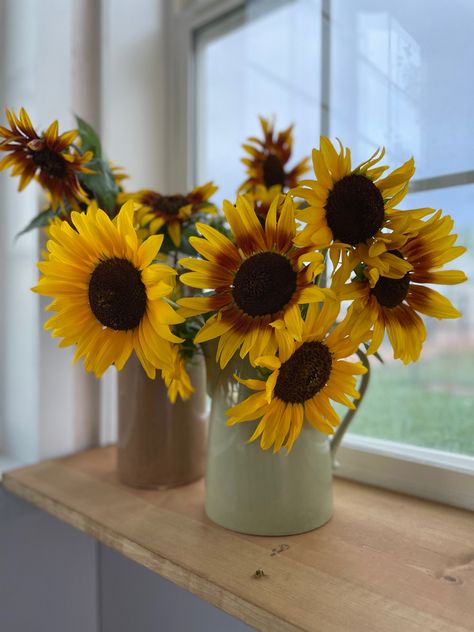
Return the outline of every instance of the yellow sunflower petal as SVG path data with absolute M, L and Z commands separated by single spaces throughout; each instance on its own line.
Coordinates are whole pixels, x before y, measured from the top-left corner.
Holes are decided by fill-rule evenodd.
M 200 330 L 196 336 L 194 340 L 196 344 L 204 342 L 220 336 L 225 333 L 231 328 L 232 324 L 224 320 L 217 320 L 216 316 L 212 316 Z
M 461 312 L 455 308 L 449 300 L 438 292 L 430 288 L 418 285 L 412 285 L 411 290 L 407 299 L 408 304 L 414 309 L 426 315 L 441 319 L 448 318 L 457 318 L 461 316 Z
M 140 246 L 138 250 L 138 254 L 139 264 L 141 268 L 146 268 L 155 260 L 160 249 L 165 235 L 154 235 L 147 238 Z

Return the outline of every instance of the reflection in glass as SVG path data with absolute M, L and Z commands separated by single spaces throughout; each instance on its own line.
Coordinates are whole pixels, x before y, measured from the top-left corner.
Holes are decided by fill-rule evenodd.
M 228 18 L 199 31 L 196 40 L 197 66 L 197 181 L 214 180 L 221 187 L 216 200 L 234 198 L 238 187 L 245 179 L 241 145 L 247 137 L 260 133 L 259 114 L 268 117 L 275 116 L 278 129 L 282 129 L 295 122 L 295 139 L 292 166 L 310 152 L 312 144 L 319 138 L 321 101 L 320 95 L 321 73 L 321 8 L 319 0 L 297 0 L 292 2 L 250 3 L 247 10 L 230 14 Z M 267 5 L 267 11 L 257 11 L 259 5 Z
M 474 169 L 474 155 L 471 148 L 474 134 L 474 83 L 467 81 L 474 56 L 474 39 L 471 32 L 474 19 L 474 3 L 467 0 L 441 1 L 434 6 L 429 0 L 420 0 L 415 3 L 409 0 L 331 0 L 331 94 L 331 133 L 353 147 L 357 162 L 381 145 L 387 146 L 389 161 L 394 164 L 414 155 L 417 161 L 417 177 L 421 178 Z

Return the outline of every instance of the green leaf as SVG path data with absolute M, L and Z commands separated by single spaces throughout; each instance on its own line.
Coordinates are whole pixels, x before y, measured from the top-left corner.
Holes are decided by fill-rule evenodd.
M 380 363 L 384 364 L 384 361 L 381 355 L 377 352 L 374 354 L 374 358 L 375 356 L 379 361 Z
M 172 332 L 184 339 L 180 346 L 180 354 L 182 358 L 187 360 L 193 358 L 196 354 L 200 353 L 200 349 L 193 341 L 196 335 L 204 323 L 200 317 L 190 317 L 183 323 L 173 326 Z
M 79 133 L 82 142 L 81 147 L 83 152 L 90 150 L 92 151 L 95 157 L 102 158 L 102 152 L 101 143 L 99 138 L 93 127 L 81 118 L 76 115 Z
M 367 265 L 363 263 L 359 263 L 354 270 L 354 275 L 355 275 L 352 280 L 354 280 L 360 282 L 367 282 L 367 277 L 364 272 L 367 267 Z
M 91 174 L 80 173 L 79 178 L 80 182 L 92 192 L 100 207 L 107 211 L 109 216 L 113 217 L 115 213 L 116 200 L 119 190 L 107 160 L 103 157 L 101 143 L 97 134 L 91 125 L 78 116 L 76 116 L 80 136 L 82 143 L 81 148 L 84 152 L 90 150 L 94 153 L 94 158 L 86 165 L 95 172 Z
M 119 190 L 112 173 L 109 164 L 102 158 L 95 157 L 86 165 L 95 172 L 91 174 L 83 173 L 79 173 L 79 181 L 83 184 L 92 192 L 99 205 L 99 207 L 107 211 L 110 217 L 115 215 L 116 200 Z
M 30 221 L 30 223 L 21 231 L 15 236 L 15 239 L 28 232 L 32 230 L 37 228 L 41 228 L 47 226 L 56 215 L 58 214 L 54 212 L 52 208 L 48 208 L 40 213 Z

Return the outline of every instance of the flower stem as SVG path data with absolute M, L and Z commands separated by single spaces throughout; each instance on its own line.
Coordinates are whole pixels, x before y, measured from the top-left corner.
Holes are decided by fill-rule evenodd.
M 330 443 L 330 447 L 333 465 L 334 470 L 339 466 L 336 460 L 336 454 L 340 444 L 347 429 L 357 411 L 359 406 L 363 399 L 370 381 L 370 364 L 367 355 L 362 351 L 358 349 L 357 353 L 363 365 L 367 368 L 367 372 L 363 374 L 359 388 L 360 398 L 354 402 L 356 408 L 348 410 L 343 419 Z

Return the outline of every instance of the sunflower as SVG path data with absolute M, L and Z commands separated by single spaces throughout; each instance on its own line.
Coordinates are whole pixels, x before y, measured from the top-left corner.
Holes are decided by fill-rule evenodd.
M 307 224 L 294 241 L 298 246 L 312 245 L 316 248 L 328 248 L 334 268 L 341 262 L 348 277 L 358 263 L 363 262 L 382 274 L 392 278 L 400 278 L 411 269 L 408 262 L 395 256 L 392 252 L 394 239 L 399 243 L 399 236 L 407 231 L 410 223 L 426 215 L 427 209 L 400 211 L 393 208 L 406 196 L 409 181 L 415 171 L 414 160 L 410 159 L 387 176 L 381 177 L 388 167 L 377 165 L 384 155 L 384 150 L 378 150 L 366 161 L 352 170 L 350 151 L 340 144 L 339 153 L 327 138 L 321 137 L 320 150 L 314 149 L 312 155 L 315 180 L 304 180 L 290 194 L 305 199 L 310 206 L 297 213 L 297 219 Z
M 353 337 L 344 323 L 338 325 L 329 333 L 339 312 L 339 303 L 328 299 L 322 307 L 314 303 L 309 306 L 303 328 L 302 340 L 293 342 L 292 346 L 277 356 L 271 355 L 258 358 L 256 364 L 272 371 L 266 380 L 237 378 L 243 385 L 256 392 L 228 410 L 228 425 L 260 419 L 255 431 L 250 438 L 249 443 L 260 437 L 260 446 L 265 450 L 271 448 L 277 453 L 284 446 L 290 451 L 301 430 L 305 417 L 315 429 L 330 435 L 341 421 L 329 400 L 333 400 L 353 409 L 355 405 L 349 398 L 359 399 L 354 376 L 364 374 L 368 370 L 359 362 L 349 362 L 344 360 L 357 350 L 361 340 Z
M 282 193 L 282 187 L 279 185 L 275 185 L 267 189 L 264 185 L 256 185 L 252 190 L 244 194 L 244 197 L 248 200 L 250 204 L 254 206 L 255 212 L 263 226 L 272 202 L 278 196 L 280 205 L 283 201 L 285 196 Z
M 236 244 L 211 227 L 198 223 L 197 227 L 203 237 L 192 237 L 189 242 L 205 259 L 184 258 L 180 263 L 192 271 L 181 275 L 180 280 L 191 287 L 213 290 L 213 294 L 200 297 L 184 298 L 177 301 L 182 308 L 179 313 L 186 317 L 215 311 L 195 337 L 196 344 L 220 337 L 217 354 L 221 367 L 225 367 L 238 348 L 243 359 L 248 353 L 252 364 L 259 355 L 274 353 L 280 344 L 286 346 L 289 339 L 300 339 L 303 323 L 299 305 L 324 300 L 327 295 L 333 296 L 332 290 L 322 290 L 313 284 L 314 278 L 324 267 L 322 254 L 295 249 L 292 243 L 296 230 L 293 201 L 287 195 L 277 221 L 278 198 L 274 199 L 266 218 L 265 227 L 261 225 L 250 203 L 243 197 L 238 197 L 236 206 L 224 201 L 224 212 L 235 238 Z M 285 325 L 277 328 L 271 325 L 278 320 Z
M 63 206 L 65 199 L 76 209 L 78 200 L 87 200 L 87 196 L 78 179 L 78 173 L 94 173 L 84 165 L 93 158 L 92 152 L 88 151 L 81 155 L 74 147 L 73 143 L 78 134 L 77 129 L 58 135 L 58 122 L 54 121 L 41 136 L 36 132 L 26 111 L 22 107 L 18 118 L 12 110 L 5 111 L 11 128 L 0 127 L 0 151 L 9 152 L 0 163 L 0 170 L 12 167 L 11 176 L 21 175 L 18 190 L 22 191 L 34 177 L 45 190 L 49 192 L 53 209 Z
M 163 236 L 153 236 L 140 244 L 134 228 L 134 202 L 129 202 L 123 206 L 116 220 L 112 221 L 105 212 L 91 204 L 86 213 L 73 212 L 71 218 L 74 228 L 67 222 L 52 224 L 49 230 L 52 238 L 48 242 L 49 259 L 38 264 L 42 275 L 37 286 L 33 290 L 54 299 L 48 309 L 57 313 L 45 323 L 45 328 L 52 331 L 52 337 L 62 337 L 61 346 L 77 345 L 74 361 L 85 356 L 85 368 L 99 376 L 113 363 L 120 371 L 134 349 L 149 378 L 154 378 L 156 369 L 172 368 L 171 343 L 182 342 L 170 330 L 170 325 L 184 321 L 163 298 L 172 292 L 172 281 L 176 271 L 162 264 L 152 264 L 162 244 Z
M 260 184 L 269 189 L 277 185 L 286 190 L 296 186 L 302 174 L 309 170 L 309 159 L 305 158 L 289 171 L 285 168 L 291 156 L 293 140 L 292 133 L 293 125 L 275 135 L 274 125 L 264 118 L 259 116 L 263 134 L 263 140 L 256 137 L 250 137 L 247 143 L 242 145 L 243 149 L 250 155 L 250 159 L 246 157 L 241 160 L 247 168 L 247 180 L 239 187 L 239 192 L 246 192 L 251 191 Z
M 465 247 L 454 245 L 457 238 L 457 234 L 450 234 L 454 224 L 452 218 L 433 211 L 434 215 L 429 219 L 396 250 L 392 254 L 410 263 L 413 269 L 398 280 L 379 275 L 377 282 L 373 282 L 370 267 L 361 267 L 357 279 L 346 285 L 338 288 L 338 296 L 342 299 L 355 299 L 349 308 L 347 318 L 352 332 L 356 337 L 364 329 L 373 328 L 371 344 L 368 349 L 368 354 L 377 352 L 386 331 L 394 351 L 394 358 L 402 360 L 405 364 L 418 360 L 426 334 L 426 328 L 418 313 L 440 319 L 460 317 L 461 313 L 455 308 L 447 298 L 423 284 L 458 284 L 466 281 L 466 275 L 462 271 L 440 269 L 447 263 L 457 258 L 465 252 Z
M 178 394 L 184 400 L 188 399 L 194 391 L 188 372 L 187 373 L 185 362 L 180 354 L 179 345 L 172 345 L 171 350 L 172 359 L 171 366 L 163 369 L 162 374 L 163 379 L 168 390 L 168 396 L 171 402 L 175 404 Z
M 136 221 L 150 235 L 157 234 L 165 225 L 169 236 L 177 249 L 181 245 L 181 228 L 184 223 L 189 220 L 194 213 L 215 213 L 216 209 L 208 200 L 218 189 L 211 181 L 195 188 L 186 195 L 178 194 L 166 196 L 148 189 L 129 194 L 122 194 L 121 201 L 131 199 L 142 206 L 137 212 Z

